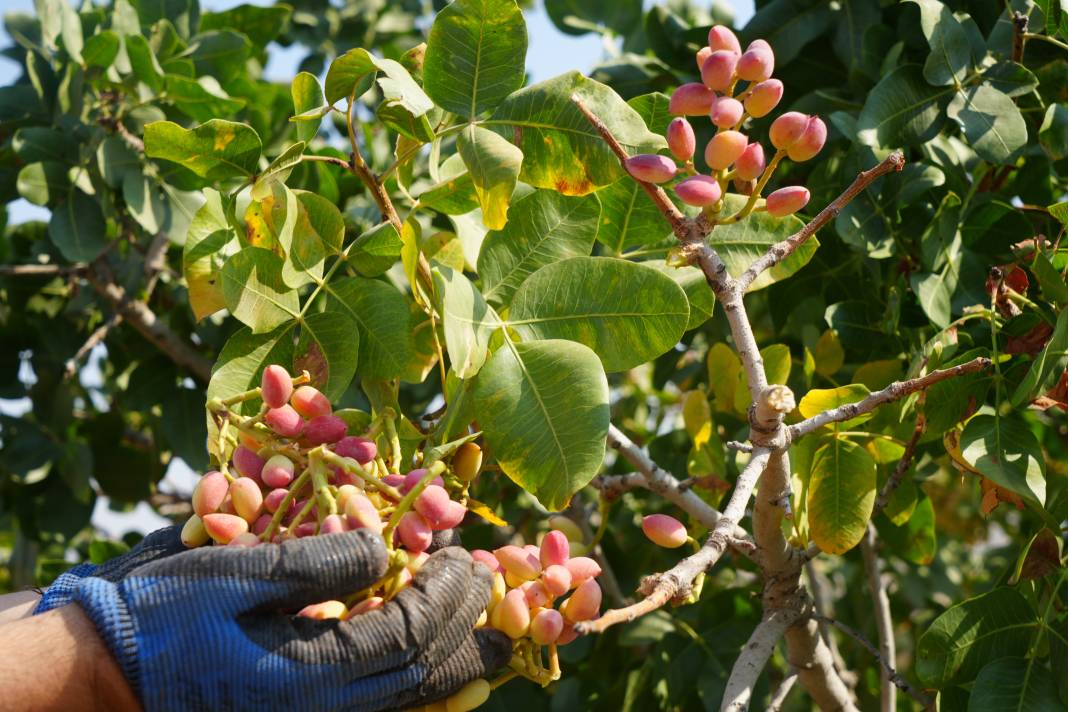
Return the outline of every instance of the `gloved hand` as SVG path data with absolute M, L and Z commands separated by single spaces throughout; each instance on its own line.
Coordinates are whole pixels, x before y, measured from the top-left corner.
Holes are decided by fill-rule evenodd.
M 114 582 L 118 582 L 134 569 L 143 564 L 187 550 L 181 539 L 181 526 L 176 525 L 164 528 L 148 534 L 132 549 L 99 565 L 86 562 L 78 565 L 60 575 L 43 593 L 41 598 L 34 610 L 34 615 L 46 612 L 70 603 L 73 590 L 81 580 L 88 576 L 92 576 Z
M 511 642 L 497 631 L 472 628 L 489 600 L 492 579 L 487 569 L 475 566 L 467 552 L 451 546 L 429 557 L 410 585 L 380 609 L 358 615 L 348 621 L 311 619 L 290 614 L 308 603 L 343 597 L 371 585 L 387 571 L 387 553 L 380 537 L 366 529 L 244 548 L 215 546 L 199 548 L 141 564 L 115 582 L 91 574 L 74 583 L 69 596 L 86 610 L 148 712 L 191 709 L 368 710 L 402 709 L 445 697 L 468 681 L 502 668 L 511 655 Z

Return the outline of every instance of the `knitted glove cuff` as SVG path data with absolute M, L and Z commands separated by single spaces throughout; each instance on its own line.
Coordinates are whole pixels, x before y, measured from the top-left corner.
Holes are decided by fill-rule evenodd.
M 60 575 L 44 592 L 33 611 L 34 616 L 64 606 L 71 602 L 75 590 L 85 577 L 92 576 L 98 567 L 91 563 L 84 563 L 74 567 Z
M 124 676 L 136 695 L 140 698 L 140 668 L 137 651 L 136 626 L 127 606 L 120 593 L 118 585 L 100 578 L 90 577 L 82 580 L 74 591 L 73 600 L 81 605 L 93 623 L 122 670 Z

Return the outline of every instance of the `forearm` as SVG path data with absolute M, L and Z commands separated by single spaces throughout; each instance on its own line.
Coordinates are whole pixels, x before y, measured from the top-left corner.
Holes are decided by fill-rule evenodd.
M 0 596 L 0 625 L 29 617 L 40 598 L 39 594 L 34 591 L 21 591 Z
M 0 627 L 0 699 L 18 701 L 19 708 L 28 712 L 59 709 L 114 710 L 121 712 L 141 709 L 140 705 L 92 623 L 76 603 L 37 616 L 19 620 Z

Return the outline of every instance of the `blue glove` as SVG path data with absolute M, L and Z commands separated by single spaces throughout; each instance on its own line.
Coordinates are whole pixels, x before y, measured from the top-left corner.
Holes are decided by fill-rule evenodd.
M 373 584 L 386 572 L 387 556 L 381 538 L 367 529 L 244 548 L 212 546 L 188 551 L 138 565 L 115 582 L 91 574 L 73 582 L 69 596 L 86 610 L 147 710 L 381 710 L 407 708 L 447 696 L 466 682 L 501 668 L 511 656 L 511 641 L 496 631 L 472 628 L 489 600 L 492 579 L 487 569 L 475 566 L 466 550 L 445 547 L 431 556 L 409 586 L 383 607 L 346 621 L 309 619 L 290 614 L 307 604 L 346 596 Z
M 80 564 L 63 573 L 44 591 L 40 600 L 34 610 L 35 615 L 63 606 L 71 602 L 73 592 L 81 580 L 89 576 L 93 576 L 113 582 L 118 582 L 134 569 L 143 564 L 187 550 L 181 541 L 181 526 L 171 526 L 148 534 L 131 550 L 100 565 L 89 563 Z

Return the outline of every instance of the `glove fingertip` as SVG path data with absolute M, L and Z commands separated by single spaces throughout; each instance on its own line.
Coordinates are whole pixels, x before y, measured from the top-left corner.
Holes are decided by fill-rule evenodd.
M 510 638 L 500 631 L 489 628 L 481 628 L 473 631 L 473 636 L 478 647 L 482 671 L 480 676 L 492 673 L 504 667 L 510 660 L 512 656 L 512 642 Z

